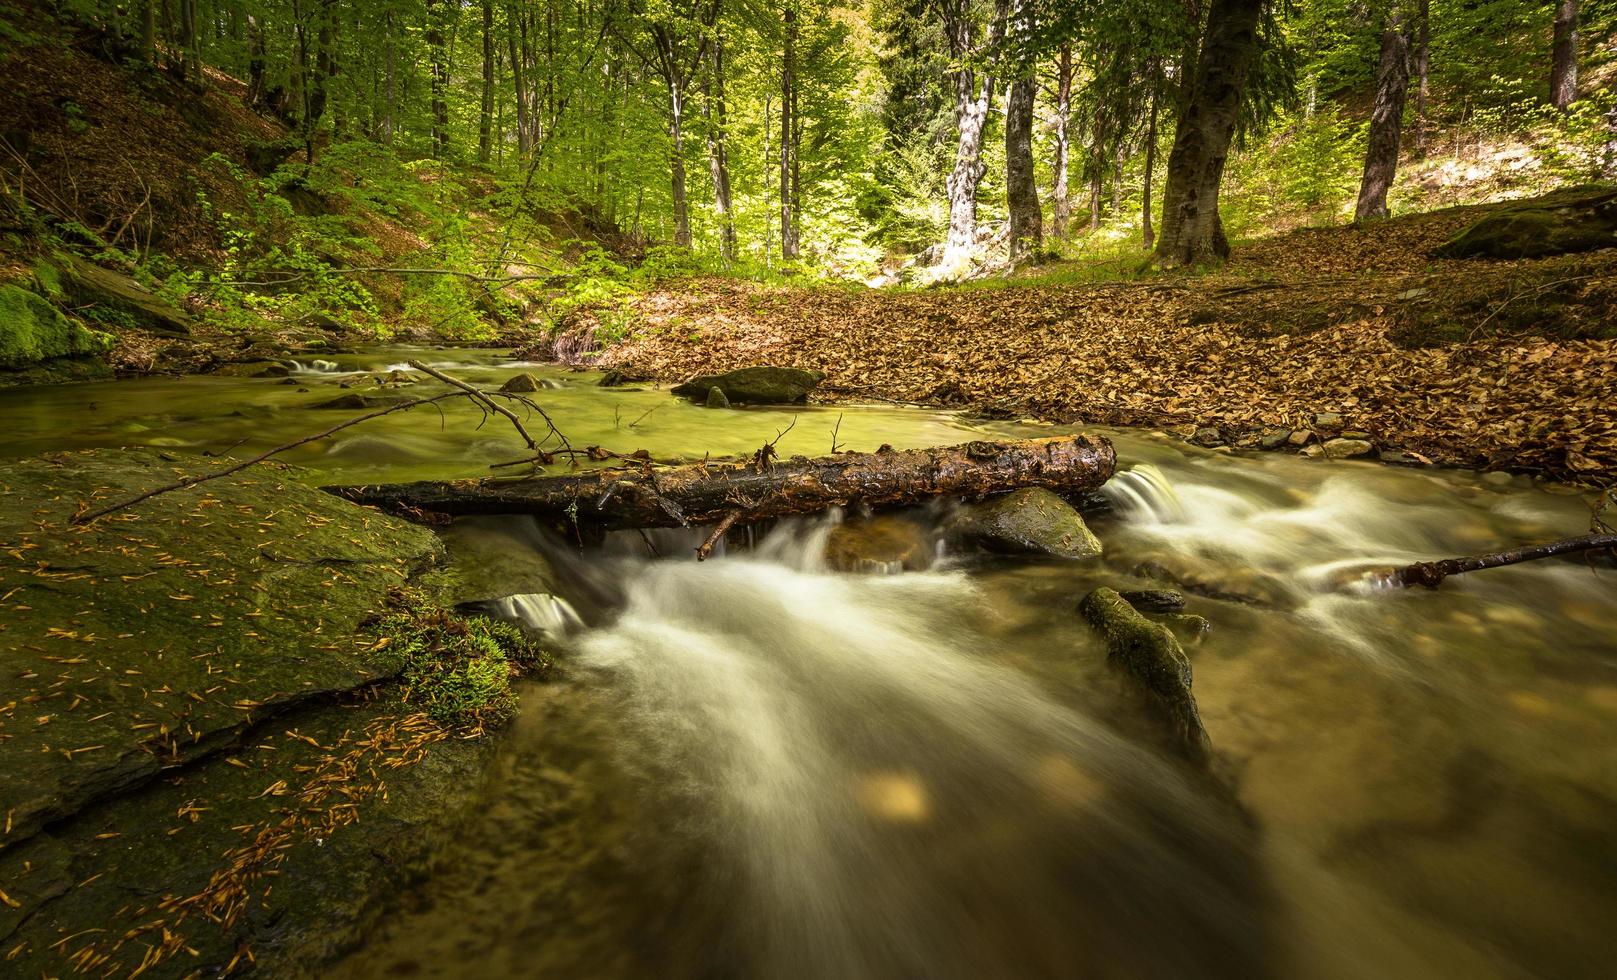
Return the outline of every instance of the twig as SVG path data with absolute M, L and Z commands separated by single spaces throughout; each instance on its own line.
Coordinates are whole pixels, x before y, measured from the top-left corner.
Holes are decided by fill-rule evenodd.
M 782 437 L 793 429 L 800 416 L 794 416 L 791 423 L 784 429 L 778 431 L 776 437 L 760 448 L 753 456 L 754 465 L 759 472 L 763 472 L 770 464 L 771 460 L 779 457 L 775 447 Z
M 77 513 L 71 520 L 72 524 L 83 525 L 112 513 L 129 507 L 160 494 L 193 486 L 236 473 L 293 448 L 323 439 L 345 428 L 395 412 L 454 397 L 464 397 L 460 391 L 413 400 L 350 419 L 313 435 L 306 436 L 274 448 L 247 460 L 213 473 L 188 477 L 93 511 Z
M 635 421 L 630 423 L 629 428 L 635 428 L 642 421 L 663 406 L 659 404 L 648 410 L 637 417 Z
M 1435 589 L 1447 576 L 1586 551 L 1612 550 L 1617 553 L 1617 534 L 1592 534 L 1513 550 L 1476 556 L 1446 559 L 1433 562 L 1419 562 L 1383 573 L 1381 580 L 1388 586 L 1405 588 L 1417 585 Z
M 835 455 L 841 451 L 841 447 L 838 441 L 838 436 L 841 423 L 843 419 L 843 413 L 839 413 L 838 418 L 834 426 L 831 436 L 831 454 Z
M 714 527 L 707 539 L 696 549 L 696 555 L 697 561 L 705 561 L 711 554 L 716 545 L 741 517 L 741 510 L 732 510 L 726 514 Z
M 540 444 L 531 437 L 515 414 L 495 402 L 489 393 L 446 375 L 419 361 L 408 361 L 410 366 L 436 379 L 461 389 L 472 397 L 474 401 L 488 410 L 505 417 L 514 426 L 529 448 L 536 453 L 542 452 Z M 534 401 L 524 398 L 519 400 L 525 405 L 537 411 L 547 424 L 550 433 L 555 435 L 564 449 L 570 451 L 572 447 L 565 436 L 546 412 Z
M 1475 340 L 1486 325 L 1509 306 L 1519 300 L 1533 298 L 1557 286 L 1593 279 L 1596 275 L 1584 275 L 1555 280 L 1542 284 L 1538 288 L 1509 297 L 1493 310 L 1468 333 L 1467 341 Z

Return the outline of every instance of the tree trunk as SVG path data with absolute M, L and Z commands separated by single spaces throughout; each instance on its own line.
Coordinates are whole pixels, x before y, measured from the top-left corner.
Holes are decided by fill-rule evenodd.
M 671 145 L 670 152 L 670 170 L 672 201 L 674 216 L 674 238 L 676 245 L 689 248 L 692 242 L 688 208 L 686 166 L 684 156 L 683 132 L 684 92 L 677 81 L 670 84 L 671 119 L 670 128 Z
M 1113 448 L 1105 438 L 1080 435 L 1009 442 L 979 442 L 930 449 L 846 454 L 769 464 L 713 462 L 666 468 L 600 470 L 577 475 L 515 479 L 508 478 L 325 488 L 350 500 L 367 505 L 411 508 L 455 514 L 534 514 L 602 529 L 712 525 L 728 518 L 745 522 L 821 511 L 838 505 L 865 504 L 873 507 L 914 505 L 939 496 L 978 498 L 1026 487 L 1042 487 L 1069 494 L 1093 491 L 1110 479 L 1116 463 Z
M 796 100 L 796 43 L 798 31 L 797 14 L 788 8 L 784 13 L 784 47 L 781 77 L 781 126 L 779 183 L 780 187 L 780 224 L 783 260 L 793 260 L 799 256 L 798 223 L 796 219 L 792 177 L 795 169 L 795 144 L 794 135 Z
M 1550 92 L 1551 103 L 1558 109 L 1566 109 L 1577 97 L 1578 51 L 1578 25 L 1579 13 L 1578 0 L 1558 0 L 1554 22 Z
M 156 5 L 159 0 L 141 0 L 139 46 L 141 56 L 148 64 L 157 65 L 156 43 Z
M 1230 143 L 1239 117 L 1241 103 L 1259 47 L 1258 25 L 1264 0 L 1211 0 L 1205 31 L 1191 89 L 1176 128 L 1174 144 L 1169 158 L 1162 227 L 1155 254 L 1157 262 L 1165 266 L 1192 265 L 1225 260 L 1230 252 L 1218 213 L 1219 192 Z
M 1382 34 L 1380 63 L 1375 99 L 1372 110 L 1365 164 L 1355 214 L 1356 223 L 1388 217 L 1387 195 L 1395 177 L 1401 143 L 1401 130 L 1409 79 L 1409 41 L 1397 5 L 1389 10 Z
M 384 35 L 384 102 L 381 126 L 382 142 L 390 146 L 395 139 L 397 128 L 398 96 L 397 79 L 397 18 L 390 4 L 384 11 L 383 25 Z
M 965 60 L 975 54 L 969 4 L 945 4 L 945 26 L 950 42 L 951 54 L 961 65 L 952 73 L 955 96 L 955 116 L 958 138 L 955 162 L 946 183 L 950 218 L 944 258 L 945 263 L 956 261 L 969 252 L 975 243 L 976 227 L 976 192 L 986 169 L 981 159 L 984 129 L 991 104 L 993 80 L 985 76 L 979 86 L 976 72 Z M 997 13 L 989 32 L 989 47 L 993 47 L 999 36 L 1002 19 Z
M 448 121 L 447 92 L 449 84 L 449 69 L 445 44 L 442 7 L 447 0 L 426 0 L 427 29 L 425 39 L 429 50 L 430 64 L 430 94 L 432 155 L 434 159 L 443 159 L 447 156 L 448 142 Z
M 1154 89 L 1150 97 L 1142 188 L 1142 203 L 1141 214 L 1143 247 L 1147 250 L 1151 250 L 1155 242 L 1152 208 L 1152 190 L 1156 151 L 1158 115 L 1158 93 Z
M 722 261 L 731 262 L 735 259 L 736 236 L 732 208 L 727 149 L 727 108 L 725 103 L 724 48 L 721 40 L 716 40 L 713 48 L 712 77 L 707 93 L 707 110 L 708 116 L 707 139 L 711 177 L 714 186 L 715 206 L 720 227 L 720 250 Z
M 247 104 L 255 109 L 263 108 L 265 101 L 266 44 L 262 25 L 257 15 L 248 15 L 247 26 L 249 45 Z M 156 0 L 151 0 L 148 10 L 155 8 Z
M 307 161 L 312 164 L 319 125 L 325 114 L 328 98 L 328 86 L 334 67 L 336 0 L 321 0 L 317 15 L 319 20 L 316 36 L 314 67 L 306 82 L 305 110 L 302 125 Z
M 1070 44 L 1063 44 L 1059 51 L 1057 65 L 1056 111 L 1054 122 L 1054 157 L 1052 163 L 1054 177 L 1052 195 L 1052 233 L 1057 238 L 1064 238 L 1067 232 L 1071 214 L 1068 173 L 1070 152 L 1069 129 L 1073 75 L 1072 49 Z
M 1042 214 L 1036 186 L 1032 148 L 1034 103 L 1036 92 L 1033 65 L 1022 66 L 1022 76 L 1011 81 L 1006 100 L 1005 137 L 1009 259 L 1014 264 L 1034 255 L 1042 244 Z M 1013 0 L 1014 4 L 1010 17 L 1010 30 L 1014 36 L 1013 43 L 1019 45 L 1030 43 L 1035 28 L 1033 0 Z
M 494 97 L 494 15 L 493 0 L 482 0 L 482 86 L 479 121 L 478 162 L 485 165 L 490 162 L 492 146 L 492 128 Z
M 1430 47 L 1430 0 L 1420 0 L 1417 14 L 1419 21 L 1413 68 L 1416 80 L 1416 116 L 1415 153 L 1418 158 L 1424 158 L 1427 148 Z
M 530 112 L 524 78 L 524 65 L 518 45 L 519 19 L 515 3 L 507 5 L 507 31 L 508 55 L 511 65 L 515 95 L 515 107 L 517 119 L 518 153 L 520 159 L 525 161 L 531 148 L 531 131 Z

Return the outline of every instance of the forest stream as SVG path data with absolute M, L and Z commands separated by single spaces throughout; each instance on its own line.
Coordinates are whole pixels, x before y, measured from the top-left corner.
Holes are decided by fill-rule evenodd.
M 619 532 L 580 554 L 523 517 L 465 517 L 441 529 L 455 567 L 516 597 L 498 608 L 547 633 L 558 667 L 550 680 L 523 682 L 520 711 L 479 779 L 459 788 L 468 816 L 415 888 L 391 898 L 379 925 L 324 976 L 347 977 L 1370 977 L 1608 977 L 1617 948 L 1617 596 L 1613 568 L 1553 560 L 1453 578 L 1437 590 L 1339 590 L 1357 567 L 1477 553 L 1586 532 L 1590 510 L 1584 496 L 1517 476 L 1199 449 L 1162 433 L 1096 428 L 1116 444 L 1119 471 L 1089 518 L 1106 556 L 1086 562 L 979 554 L 946 546 L 937 530 L 946 504 L 896 517 L 922 547 L 918 571 L 865 562 L 863 575 L 841 570 L 854 514 L 781 522 L 702 564 L 690 559 L 701 532 Z M 749 454 L 773 438 L 782 457 L 1060 434 L 1071 429 L 886 405 L 706 409 L 652 388 L 599 388 L 597 373 L 512 362 L 502 351 L 391 349 L 294 362 L 287 379 L 214 376 L 0 390 L 7 456 L 128 445 L 242 455 L 293 440 L 358 412 L 311 407 L 346 393 L 339 385 L 397 369 L 417 358 L 485 386 L 528 371 L 546 386 L 536 396 L 574 445 L 647 450 L 658 460 Z M 1074 607 L 1094 587 L 1141 588 L 1146 563 L 1198 585 L 1179 627 L 1215 760 L 1205 775 L 1181 765 Z M 469 477 L 523 454 L 511 431 L 460 400 L 393 414 L 282 455 L 316 485 Z

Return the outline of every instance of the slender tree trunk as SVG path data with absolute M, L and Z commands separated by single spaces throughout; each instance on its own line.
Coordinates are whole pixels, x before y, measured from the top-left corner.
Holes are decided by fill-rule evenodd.
M 1141 215 L 1143 247 L 1148 250 L 1154 248 L 1155 238 L 1152 210 L 1152 190 L 1156 151 L 1158 115 L 1159 108 L 1157 91 L 1153 90 L 1150 97 L 1142 188 L 1142 204 Z
M 1427 148 L 1430 46 L 1430 0 L 1420 0 L 1417 15 L 1419 20 L 1413 68 L 1416 80 L 1416 116 L 1415 153 L 1418 158 L 1424 158 Z
M 1211 0 L 1194 81 L 1178 123 L 1168 166 L 1162 226 L 1155 255 L 1158 263 L 1169 266 L 1222 261 L 1230 252 L 1218 213 L 1219 192 L 1230 143 L 1239 117 L 1241 102 L 1259 47 L 1258 25 L 1264 0 Z
M 448 143 L 448 121 L 447 92 L 449 84 L 449 68 L 445 44 L 443 7 L 447 0 L 426 0 L 427 28 L 425 38 L 429 50 L 430 66 L 430 94 L 432 154 L 434 159 L 444 159 L 447 155 Z
M 674 238 L 676 245 L 689 248 L 692 242 L 688 208 L 686 166 L 684 156 L 683 133 L 684 93 L 680 84 L 676 81 L 670 85 L 671 113 L 670 135 L 671 139 L 670 160 L 671 191 L 674 216 Z
M 384 144 L 391 145 L 396 137 L 398 102 L 397 69 L 397 17 L 390 3 L 384 11 L 383 25 L 384 35 L 384 93 L 381 131 Z
M 141 57 L 148 63 L 154 66 L 157 62 L 156 41 L 156 5 L 159 0 L 141 0 L 139 46 Z
M 494 66 L 495 56 L 494 33 L 494 13 L 493 0 L 482 0 L 482 86 L 479 121 L 478 162 L 487 165 L 491 158 L 492 126 L 494 99 Z
M 1070 220 L 1071 210 L 1068 173 L 1070 150 L 1069 129 L 1073 75 L 1072 48 L 1070 44 L 1063 44 L 1059 51 L 1057 64 L 1056 111 L 1054 122 L 1054 157 L 1052 163 L 1054 177 L 1052 193 L 1052 234 L 1057 238 L 1065 238 Z
M 1373 104 L 1364 170 L 1355 213 L 1356 223 L 1388 217 L 1387 195 L 1395 177 L 1401 143 L 1402 118 L 1407 96 L 1409 76 L 1409 40 L 1397 5 L 1388 11 L 1382 34 L 1380 65 L 1375 100 Z
M 795 145 L 794 134 L 796 102 L 796 45 L 798 30 L 797 16 L 794 10 L 788 9 L 783 12 L 784 30 L 784 45 L 781 76 L 781 130 L 779 171 L 782 259 L 789 261 L 799 256 L 798 223 L 796 219 L 793 189 L 793 175 L 795 168 Z
M 266 44 L 262 26 L 258 16 L 249 14 L 247 18 L 247 29 L 249 41 L 247 104 L 255 109 L 263 107 L 265 99 Z M 155 6 L 156 0 L 151 0 L 148 10 Z
M 307 160 L 312 164 L 319 125 L 325 114 L 328 101 L 328 85 L 334 69 L 336 0 L 321 0 L 319 9 L 316 15 L 319 19 L 316 35 L 316 46 L 313 71 L 308 74 L 306 85 L 305 113 L 302 124 Z
M 1036 186 L 1032 147 L 1034 102 L 1036 93 L 1033 65 L 1023 66 L 1023 76 L 1012 81 L 1007 94 L 1005 127 L 1006 185 L 1009 259 L 1014 264 L 1034 254 L 1042 244 L 1042 214 Z M 1016 0 L 1010 17 L 1011 29 L 1017 43 L 1028 43 L 1035 29 L 1033 0 Z
M 516 4 L 507 4 L 507 31 L 508 55 L 511 65 L 515 95 L 515 107 L 517 118 L 517 136 L 519 159 L 526 160 L 531 146 L 531 133 L 530 112 L 524 78 L 524 63 L 519 48 L 519 17 Z
M 727 154 L 727 110 L 725 102 L 725 80 L 724 49 L 722 39 L 717 39 L 713 45 L 712 78 L 708 89 L 707 108 L 708 117 L 707 136 L 711 177 L 714 186 L 715 206 L 720 226 L 720 256 L 726 263 L 734 261 L 736 241 Z
M 1550 95 L 1552 104 L 1559 109 L 1564 109 L 1577 99 L 1579 0 L 1558 0 L 1554 22 Z

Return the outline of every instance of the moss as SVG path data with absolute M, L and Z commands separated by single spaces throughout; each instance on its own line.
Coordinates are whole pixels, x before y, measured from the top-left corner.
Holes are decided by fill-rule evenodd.
M 547 668 L 550 663 L 541 649 L 517 626 L 480 616 L 464 616 L 424 602 L 418 594 L 400 589 L 392 598 L 394 609 L 374 625 L 374 631 L 397 667 L 407 700 L 441 723 L 467 730 L 505 722 L 515 713 L 516 701 L 510 686 L 511 680 L 526 673 Z
M 92 355 L 107 350 L 111 343 L 107 335 L 89 329 L 62 314 L 47 299 L 18 285 L 0 286 L 0 368 L 20 369 L 51 358 Z
M 40 288 L 44 295 L 53 301 L 59 301 L 65 296 L 59 269 L 49 261 L 41 260 L 32 269 L 33 278 Z

